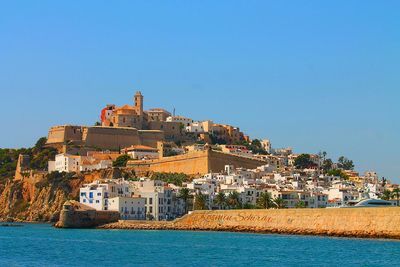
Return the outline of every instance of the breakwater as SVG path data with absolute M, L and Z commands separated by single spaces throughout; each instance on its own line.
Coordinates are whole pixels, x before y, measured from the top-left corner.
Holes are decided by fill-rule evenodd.
M 185 230 L 208 231 L 221 231 L 244 232 L 313 235 L 341 236 L 346 237 L 375 238 L 387 238 L 400 239 L 400 208 L 394 207 L 389 208 L 353 208 L 331 209 L 295 209 L 273 210 L 237 210 L 215 211 L 196 211 L 179 219 L 172 222 L 121 221 L 114 223 L 106 224 L 98 227 L 104 229 L 131 229 L 154 230 Z

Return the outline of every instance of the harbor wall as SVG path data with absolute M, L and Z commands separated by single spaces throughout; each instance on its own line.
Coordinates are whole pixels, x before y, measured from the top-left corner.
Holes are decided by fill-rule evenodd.
M 60 213 L 60 218 L 55 226 L 59 228 L 89 228 L 110 223 L 116 222 L 120 219 L 120 215 L 118 211 L 98 211 L 83 205 L 78 202 L 74 201 L 67 201 L 63 206 L 63 208 Z
M 318 235 L 371 238 L 387 238 L 400 239 L 400 208 L 396 207 L 389 208 L 360 208 L 314 209 L 247 210 L 207 211 L 196 211 L 173 222 L 160 222 L 157 224 L 148 224 L 145 222 L 137 222 L 121 221 L 117 223 L 105 225 L 100 228 L 109 229 L 145 229 L 184 230 L 225 231 L 242 232 L 271 233 L 309 235 Z

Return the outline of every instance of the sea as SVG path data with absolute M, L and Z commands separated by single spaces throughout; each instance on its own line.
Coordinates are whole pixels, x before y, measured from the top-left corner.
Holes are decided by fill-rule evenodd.
M 258 234 L 219 232 L 152 231 L 114 230 L 79 229 L 56 229 L 47 224 L 20 224 L 20 227 L 0 227 L 0 266 L 155 266 L 342 266 L 400 266 L 400 242 L 395 240 L 338 238 L 326 237 Z

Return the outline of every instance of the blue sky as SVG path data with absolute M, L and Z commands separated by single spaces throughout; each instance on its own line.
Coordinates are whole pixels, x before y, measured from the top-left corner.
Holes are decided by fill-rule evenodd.
M 334 160 L 343 155 L 354 160 L 358 171 L 374 170 L 391 179 L 400 178 L 399 102 L 400 98 L 400 36 L 399 1 L 303 1 L 0 1 L 0 88 L 3 119 L 0 134 L 0 147 L 14 147 L 31 146 L 39 136 L 46 136 L 49 126 L 68 123 L 90 125 L 98 119 L 100 109 L 107 103 L 123 104 L 131 103 L 135 90 L 141 90 L 145 97 L 145 108 L 162 107 L 171 110 L 175 107 L 178 114 L 200 119 L 210 119 L 239 126 L 254 138 L 270 138 L 274 147 L 292 146 L 298 153 L 305 152 L 314 153 L 325 149 Z

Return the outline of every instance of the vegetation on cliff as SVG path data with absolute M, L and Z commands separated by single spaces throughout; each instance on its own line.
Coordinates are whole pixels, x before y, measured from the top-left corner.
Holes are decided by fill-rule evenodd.
M 160 180 L 167 183 L 171 183 L 174 184 L 181 187 L 184 182 L 189 182 L 191 181 L 191 177 L 190 176 L 183 173 L 168 173 L 160 172 L 156 172 L 152 174 L 151 174 L 150 178 L 153 180 Z
M 29 155 L 31 160 L 30 161 L 30 168 L 34 170 L 47 170 L 47 162 L 50 160 L 54 160 L 55 156 L 57 153 L 56 149 L 52 148 L 45 147 L 47 139 L 43 137 L 36 142 L 35 146 L 31 148 L 9 149 L 6 148 L 0 149 L 0 184 L 4 185 L 7 181 L 12 179 L 14 175 L 16 168 L 19 154 Z M 1 193 L 1 187 L 0 190 Z

